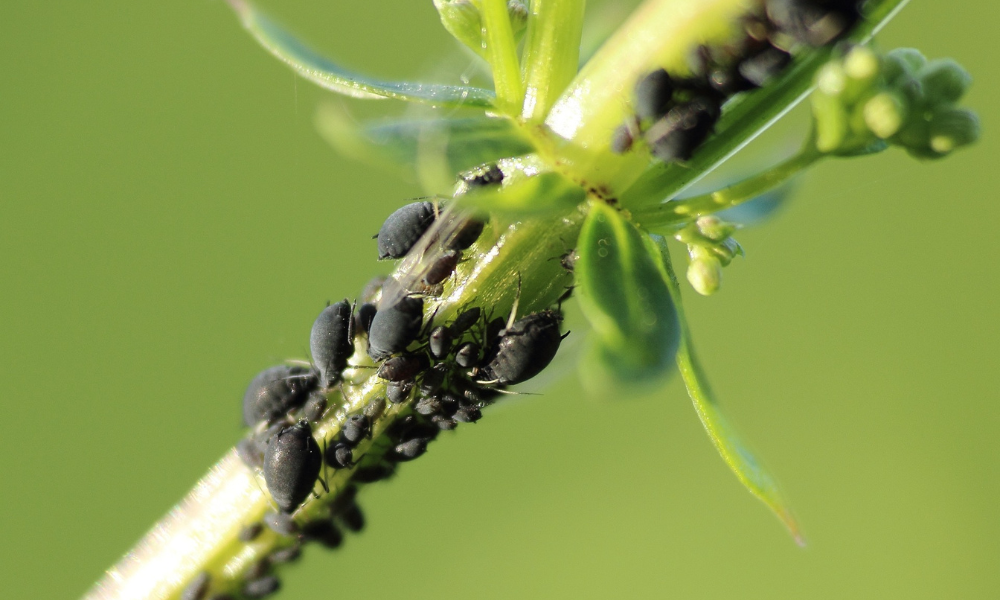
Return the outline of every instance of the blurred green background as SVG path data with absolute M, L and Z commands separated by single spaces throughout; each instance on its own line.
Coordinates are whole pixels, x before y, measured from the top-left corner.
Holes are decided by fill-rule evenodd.
M 985 134 L 981 144 L 939 163 L 918 163 L 896 150 L 869 159 L 826 163 L 805 177 L 796 198 L 776 219 L 739 235 L 749 254 L 728 269 L 721 294 L 688 300 L 699 349 L 728 411 L 783 483 L 811 542 L 799 549 L 764 507 L 743 490 L 712 449 L 678 381 L 642 398 L 585 399 L 574 377 L 565 377 L 543 396 L 515 399 L 489 411 L 487 420 L 435 443 L 427 457 L 362 495 L 369 528 L 334 554 L 310 547 L 302 563 L 287 570 L 281 598 L 357 597 L 438 598 L 1000 598 L 1000 457 L 998 387 L 996 223 L 1000 220 L 997 118 L 1000 70 L 991 47 L 996 4 L 979 2 L 915 2 L 880 35 L 883 46 L 914 45 L 931 57 L 953 56 L 977 77 L 966 103 L 981 112 Z M 222 2 L 125 3 L 91 2 L 0 2 L 0 396 L 6 419 L 0 442 L 0 569 L 6 598 L 78 598 L 241 436 L 239 402 L 246 383 L 261 367 L 306 353 L 309 326 L 325 301 L 353 294 L 379 270 L 370 236 L 401 199 L 421 192 L 415 185 L 336 157 L 312 129 L 313 109 L 328 95 L 302 81 L 252 43 Z M 363 3 L 269 0 L 264 7 L 342 62 L 386 77 L 414 77 L 433 68 L 438 57 L 455 51 L 428 0 Z M 405 107 L 386 101 L 374 108 L 398 113 Z

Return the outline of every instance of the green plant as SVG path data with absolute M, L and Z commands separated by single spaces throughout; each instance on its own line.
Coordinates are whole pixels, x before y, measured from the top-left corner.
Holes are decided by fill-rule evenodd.
M 732 237 L 737 228 L 713 215 L 764 194 L 822 158 L 860 156 L 898 145 L 920 158 L 936 158 L 973 141 L 978 133 L 974 115 L 954 106 L 968 84 L 967 74 L 951 62 L 927 62 L 911 50 L 880 55 L 861 46 L 845 52 L 829 44 L 797 44 L 793 63 L 757 90 L 729 97 L 714 132 L 686 161 L 651 162 L 649 149 L 638 134 L 630 152 L 616 152 L 611 144 L 616 129 L 629 121 L 635 81 L 661 66 L 674 75 L 688 75 L 690 51 L 699 46 L 720 47 L 732 39 L 742 16 L 760 9 L 760 1 L 714 0 L 692 3 L 650 0 L 579 69 L 579 43 L 585 10 L 582 1 L 537 0 L 529 6 L 492 0 L 435 2 L 446 29 L 489 63 L 495 88 L 381 82 L 350 73 L 313 53 L 247 3 L 231 0 L 234 9 L 261 44 L 307 78 L 327 88 L 360 98 L 392 98 L 461 110 L 455 115 L 369 126 L 352 124 L 331 108 L 320 113 L 320 129 L 347 153 L 405 165 L 422 164 L 422 173 L 444 172 L 450 178 L 482 163 L 497 162 L 505 177 L 500 187 L 459 186 L 453 193 L 455 207 L 490 213 L 489 227 L 428 313 L 447 323 L 470 303 L 506 315 L 517 301 L 521 315 L 556 305 L 566 288 L 576 283 L 583 313 L 593 327 L 585 369 L 590 387 L 621 386 L 632 380 L 660 380 L 675 361 L 712 441 L 741 481 L 770 507 L 801 541 L 801 533 L 772 480 L 735 436 L 721 414 L 694 355 L 666 237 L 685 243 L 690 259 L 686 277 L 700 294 L 718 290 L 722 269 L 741 249 Z M 160 538 L 148 538 L 100 587 L 111 597 L 175 597 L 199 572 L 211 573 L 211 593 L 238 591 L 269 555 L 296 542 L 266 530 L 248 544 L 238 538 L 241 525 L 261 520 L 269 501 L 258 476 L 231 453 L 198 486 L 186 504 L 163 523 Z M 713 193 L 680 198 L 687 188 L 746 144 L 811 90 L 814 80 L 814 128 L 799 153 L 764 172 Z M 364 368 L 374 366 L 359 345 L 350 376 L 358 384 L 330 394 L 333 410 L 313 428 L 317 439 L 333 441 L 346 417 L 384 394 L 384 384 Z M 375 421 L 373 436 L 356 449 L 359 465 L 375 464 L 388 449 L 386 432 L 412 409 L 406 405 L 389 406 Z M 352 485 L 353 469 L 339 469 L 328 480 L 330 492 L 306 503 L 294 516 L 302 524 L 326 512 Z M 849 31 L 849 40 L 864 41 L 904 3 L 887 0 L 869 2 L 865 18 Z M 411 279 L 424 262 L 406 259 L 395 273 L 398 280 Z M 571 275 L 555 258 L 575 252 L 579 255 Z

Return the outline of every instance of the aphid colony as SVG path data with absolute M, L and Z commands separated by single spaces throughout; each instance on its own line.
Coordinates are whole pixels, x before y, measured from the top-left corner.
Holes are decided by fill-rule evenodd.
M 645 141 L 654 157 L 663 162 L 687 161 L 713 131 L 722 111 L 722 105 L 735 94 L 761 87 L 784 70 L 791 62 L 793 50 L 800 45 L 820 46 L 839 39 L 859 20 L 860 0 L 766 0 L 758 11 L 744 16 L 741 35 L 725 46 L 700 46 L 690 61 L 690 74 L 686 76 L 671 75 L 664 68 L 653 71 L 640 80 L 635 88 L 632 108 L 634 115 L 612 133 L 611 150 L 619 154 L 628 152 L 639 137 Z
M 467 307 L 446 323 L 424 315 L 466 250 L 481 236 L 485 223 L 473 217 L 442 211 L 436 203 L 420 200 L 400 208 L 387 218 L 376 237 L 379 259 L 399 259 L 421 253 L 410 279 L 376 278 L 360 293 L 360 307 L 345 300 L 328 305 L 315 320 L 310 334 L 311 366 L 275 366 L 262 371 L 250 383 L 243 398 L 243 422 L 255 431 L 237 447 L 241 459 L 251 468 L 260 469 L 276 509 L 266 514 L 262 524 L 251 524 L 240 535 L 241 541 L 252 542 L 266 527 L 289 541 L 252 568 L 240 593 L 247 598 L 262 598 L 279 589 L 279 582 L 269 567 L 298 558 L 303 542 L 314 540 L 331 549 L 342 544 L 342 529 L 356 532 L 364 528 L 364 516 L 354 500 L 358 485 L 388 478 L 394 474 L 397 464 L 419 458 L 440 432 L 480 420 L 483 409 L 500 395 L 506 386 L 526 381 L 541 372 L 553 359 L 564 336 L 560 332 L 562 314 L 557 307 L 516 318 L 516 310 L 505 319 L 481 307 Z M 361 411 L 348 415 L 334 439 L 316 441 L 312 427 L 328 410 L 328 393 L 338 387 L 348 391 L 353 384 L 344 371 L 376 368 L 375 376 L 385 382 L 384 394 L 371 399 Z M 301 525 L 291 516 L 319 484 L 326 488 L 325 471 L 351 468 L 348 487 L 339 493 L 324 517 Z M 400 409 L 398 416 L 361 457 L 355 454 L 358 444 L 373 437 L 375 423 L 391 405 Z M 504 174 L 493 164 L 466 175 L 463 183 L 474 186 L 499 185 Z M 192 581 L 182 598 L 196 600 L 206 599 L 210 584 L 206 573 Z M 359 342 L 365 347 L 373 366 L 350 364 Z

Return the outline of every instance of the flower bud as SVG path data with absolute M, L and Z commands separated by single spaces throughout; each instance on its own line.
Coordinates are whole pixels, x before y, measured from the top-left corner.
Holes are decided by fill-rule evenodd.
M 899 131 L 906 119 L 906 108 L 902 101 L 897 95 L 890 92 L 882 92 L 869 99 L 865 104 L 863 110 L 864 122 L 868 129 L 881 139 L 888 139 Z
M 971 144 L 979 138 L 980 132 L 980 125 L 979 120 L 975 113 L 967 109 L 950 108 L 939 111 L 934 114 L 930 124 L 929 133 L 929 146 L 935 152 L 941 155 L 947 154 L 957 148 Z
M 696 292 L 703 295 L 710 295 L 716 292 L 721 285 L 722 267 L 719 260 L 710 256 L 692 260 L 687 270 L 687 279 Z
M 735 225 L 724 221 L 713 215 L 698 217 L 696 224 L 699 232 L 705 237 L 713 241 L 718 242 L 723 241 L 734 233 L 739 228 Z
M 973 80 L 968 72 L 952 59 L 941 59 L 929 62 L 919 73 L 919 78 L 923 85 L 926 96 L 931 106 L 939 106 L 943 104 L 952 104 L 958 101 L 964 95 Z
M 886 81 L 891 85 L 898 79 L 905 75 L 913 76 L 927 63 L 926 59 L 918 50 L 911 48 L 898 48 L 886 53 L 883 63 L 882 71 Z

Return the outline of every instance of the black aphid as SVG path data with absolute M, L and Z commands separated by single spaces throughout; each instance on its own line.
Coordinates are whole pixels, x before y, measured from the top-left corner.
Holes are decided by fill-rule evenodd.
M 635 113 L 641 120 L 654 121 L 664 116 L 670 108 L 675 86 L 673 79 L 664 69 L 659 69 L 650 73 L 638 82 L 635 89 Z
M 343 535 L 339 529 L 328 519 L 323 519 L 310 522 L 303 527 L 302 532 L 304 539 L 318 542 L 327 548 L 332 549 L 339 547 L 342 543 L 343 539 Z
M 346 468 L 352 468 L 355 464 L 353 460 L 353 446 L 346 443 L 338 443 L 333 448 L 329 449 L 326 455 L 327 464 L 335 469 Z
M 298 559 L 301 555 L 301 543 L 296 542 L 285 548 L 273 552 L 268 555 L 268 560 L 273 564 L 279 564 L 292 562 Z
M 266 557 L 258 560 L 251 564 L 243 574 L 245 580 L 253 580 L 261 578 L 269 572 L 271 568 L 270 562 L 269 562 Z
M 346 529 L 352 532 L 357 533 L 361 531 L 365 525 L 365 520 L 363 512 L 356 503 L 352 503 L 342 510 L 338 512 L 337 516 Z
M 487 186 L 502 183 L 504 175 L 498 165 L 494 163 L 471 170 L 465 173 L 461 176 L 464 181 L 471 186 Z
M 574 249 L 567 252 L 560 257 L 560 265 L 567 271 L 572 273 L 575 268 L 575 264 L 579 258 L 578 252 Z
M 479 219 L 472 217 L 468 217 L 459 225 L 456 231 L 453 235 L 444 245 L 445 250 L 464 250 L 472 246 L 479 238 L 485 226 L 485 222 Z
M 464 368 L 471 368 L 475 366 L 479 363 L 480 355 L 480 349 L 479 345 L 473 342 L 466 342 L 459 346 L 455 354 L 455 361 L 458 366 Z
M 440 399 L 433 397 L 423 397 L 414 405 L 414 410 L 419 414 L 427 416 L 436 414 L 441 412 L 442 406 Z
M 481 309 L 478 307 L 472 307 L 459 314 L 449 326 L 449 328 L 453 338 L 458 338 L 479 321 L 481 314 Z
M 433 357 L 440 360 L 446 357 L 450 352 L 452 347 L 453 337 L 450 328 L 443 326 L 438 326 L 431 330 L 429 337 L 429 349 Z
M 404 354 L 392 357 L 386 360 L 379 368 L 377 372 L 377 376 L 382 379 L 395 382 L 406 381 L 412 381 L 419 374 L 428 369 L 429 365 L 429 361 L 426 355 L 421 354 Z
M 298 423 L 285 428 L 268 440 L 263 467 L 265 481 L 274 501 L 283 512 L 288 513 L 293 512 L 310 494 L 319 475 L 322 464 L 322 454 L 319 446 L 314 438 L 308 421 L 301 419 Z
M 487 345 L 489 345 L 493 343 L 506 326 L 506 321 L 501 317 L 497 317 L 492 320 L 486 325 L 485 338 Z
M 368 353 L 373 360 L 380 361 L 386 359 L 391 355 L 405 350 L 420 334 L 423 323 L 423 299 L 411 297 L 404 297 L 390 307 L 381 309 L 376 313 L 369 329 L 368 343 Z
M 386 405 L 386 399 L 379 397 L 378 398 L 374 398 L 367 403 L 363 410 L 363 414 L 371 421 L 374 421 L 381 417 L 384 412 Z
M 615 129 L 612 134 L 610 146 L 611 151 L 616 154 L 624 154 L 630 150 L 634 142 L 634 136 L 631 127 L 627 124 L 622 124 Z
M 482 373 L 484 380 L 504 384 L 513 384 L 525 381 L 533 377 L 543 370 L 555 356 L 562 339 L 559 328 L 562 318 L 561 314 L 553 310 L 548 310 L 531 314 L 516 321 L 509 327 L 501 331 L 489 351 Z
M 395 471 L 394 465 L 387 463 L 380 463 L 375 465 L 358 468 L 353 474 L 353 481 L 360 483 L 370 483 L 386 479 L 392 476 Z
M 371 436 L 371 420 L 363 414 L 355 414 L 347 417 L 342 428 L 340 435 L 343 442 L 353 446 L 357 445 L 362 439 Z
M 415 459 L 424 454 L 430 440 L 427 438 L 414 438 L 396 445 L 393 449 L 393 458 L 398 461 L 407 461 Z
M 439 432 L 436 427 L 421 420 L 417 417 L 413 415 L 408 415 L 395 422 L 390 432 L 390 438 L 394 439 L 400 442 L 419 437 L 431 440 L 435 438 Z
M 431 422 L 443 431 L 449 431 L 455 429 L 457 426 L 457 422 L 451 418 L 441 415 L 435 415 L 431 417 Z
M 452 417 L 454 421 L 466 423 L 474 423 L 481 419 L 482 415 L 480 408 L 474 405 L 467 405 L 469 406 L 464 406 L 458 409 Z
M 407 401 L 413 388 L 413 382 L 409 381 L 404 381 L 402 382 L 389 382 L 386 387 L 386 393 L 388 401 L 394 404 L 399 404 Z
M 211 581 L 210 576 L 207 572 L 201 572 L 186 586 L 180 596 L 181 600 L 203 600 L 207 594 L 208 589 Z
M 254 600 L 258 600 L 266 597 L 276 592 L 280 587 L 280 582 L 276 576 L 268 575 L 247 582 L 244 586 L 242 591 L 244 596 Z
M 377 307 L 375 303 L 371 302 L 367 302 L 359 306 L 355 314 L 355 332 L 360 332 L 366 335 L 368 334 L 371 324 L 377 312 Z
M 321 393 L 317 392 L 313 392 L 303 407 L 303 417 L 314 423 L 320 420 L 326 410 L 328 402 L 326 397 Z
M 263 451 L 255 440 L 251 439 L 241 439 L 236 446 L 237 453 L 242 462 L 247 466 L 253 468 L 258 468 L 262 467 L 263 461 Z
M 746 59 L 739 63 L 738 70 L 741 77 L 757 87 L 763 86 L 772 78 L 781 72 L 791 61 L 792 57 L 788 52 L 772 47 Z
M 767 0 L 767 14 L 771 21 L 784 32 L 801 42 L 815 46 L 824 45 L 840 37 L 849 31 L 861 17 L 861 1 L 857 0 Z
M 263 531 L 263 524 L 258 522 L 248 525 L 241 529 L 238 535 L 239 540 L 245 542 L 251 542 Z
M 290 410 L 300 407 L 311 391 L 316 387 L 318 380 L 315 373 L 304 367 L 280 365 L 263 370 L 250 383 L 243 398 L 243 416 L 245 425 L 252 426 L 261 420 L 271 422 L 278 419 Z
M 443 385 L 449 368 L 447 364 L 443 363 L 439 363 L 432 368 L 426 371 L 420 383 L 420 393 L 426 396 L 432 395 L 438 392 Z
M 653 155 L 663 162 L 687 161 L 712 131 L 720 113 L 719 101 L 705 97 L 697 97 L 670 110 L 666 116 L 651 127 L 645 137 L 651 146 Z
M 391 259 L 403 258 L 433 223 L 436 218 L 436 212 L 433 204 L 425 201 L 419 201 L 404 206 L 393 212 L 385 221 L 377 234 L 379 259 Z
M 310 350 L 315 364 L 320 374 L 320 385 L 325 388 L 339 382 L 343 371 L 354 352 L 353 333 L 353 313 L 351 304 L 345 299 L 328 306 L 321 312 L 313 324 L 310 336 Z
M 435 285 L 439 284 L 452 275 L 461 257 L 461 253 L 457 250 L 447 250 L 434 260 L 424 275 L 423 282 L 428 285 Z
M 263 524 L 276 533 L 285 536 L 292 536 L 297 534 L 299 530 L 298 525 L 290 515 L 282 512 L 278 512 L 268 511 L 263 518 Z

